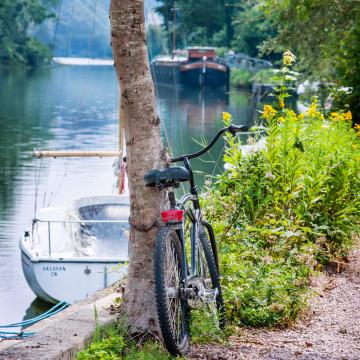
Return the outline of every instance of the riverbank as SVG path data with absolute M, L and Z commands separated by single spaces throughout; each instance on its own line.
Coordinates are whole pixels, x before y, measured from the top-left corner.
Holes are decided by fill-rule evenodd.
M 356 249 L 351 255 L 344 271 L 339 273 L 329 270 L 325 273 L 312 279 L 312 296 L 310 300 L 308 310 L 291 327 L 269 329 L 239 328 L 239 332 L 229 338 L 228 342 L 220 344 L 193 345 L 186 359 L 213 360 L 217 359 L 236 360 L 268 360 L 272 359 L 283 360 L 345 360 L 355 360 L 360 358 L 360 344 L 358 340 L 360 336 L 360 249 Z M 98 293 L 95 297 L 72 306 L 61 313 L 32 327 L 37 333 L 34 337 L 19 341 L 6 341 L 0 342 L 0 360 L 60 359 L 75 359 L 78 351 L 89 343 L 95 330 L 95 322 L 94 307 L 96 307 L 99 325 L 105 326 L 111 324 L 117 316 L 109 311 L 114 299 L 120 295 L 111 288 Z
M 235 360 L 268 360 L 272 359 L 283 360 L 354 360 L 360 359 L 360 248 L 351 253 L 349 264 L 343 272 L 338 274 L 330 271 L 315 279 L 312 288 L 314 294 L 308 310 L 302 318 L 289 328 L 277 329 L 259 329 L 243 328 L 237 336 L 231 336 L 228 343 L 222 345 L 214 344 L 193 346 L 189 355 L 188 359 L 199 359 L 213 360 L 218 359 Z
M 53 317 L 46 319 L 35 325 L 26 329 L 28 331 L 35 331 L 36 335 L 22 340 L 7 340 L 0 342 L 0 360 L 29 360 L 54 359 L 58 360 L 62 359 L 66 360 L 76 358 L 77 352 L 83 349 L 92 339 L 96 325 L 105 326 L 109 325 L 115 321 L 116 315 L 110 311 L 112 305 L 113 307 L 115 299 L 121 295 L 117 292 L 113 286 L 96 294 L 87 300 L 72 305 L 68 308 Z

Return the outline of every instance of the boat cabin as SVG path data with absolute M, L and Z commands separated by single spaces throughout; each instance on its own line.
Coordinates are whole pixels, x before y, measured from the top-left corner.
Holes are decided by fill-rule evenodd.
M 188 58 L 189 60 L 198 59 L 202 59 L 205 57 L 209 60 L 214 60 L 216 57 L 216 53 L 214 48 L 208 47 L 192 47 L 187 49 L 188 51 Z

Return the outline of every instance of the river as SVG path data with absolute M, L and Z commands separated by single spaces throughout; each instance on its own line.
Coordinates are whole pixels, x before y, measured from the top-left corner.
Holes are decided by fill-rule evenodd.
M 27 284 L 22 272 L 18 240 L 38 209 L 45 206 L 65 205 L 82 196 L 112 194 L 115 190 L 115 179 L 112 166 L 113 159 L 33 159 L 32 152 L 34 148 L 57 150 L 66 149 L 113 150 L 117 148 L 118 89 L 113 67 L 65 67 L 55 66 L 34 71 L 22 70 L 0 70 L 0 324 L 18 321 L 34 316 L 47 309 L 49 305 L 36 298 Z M 236 123 L 249 125 L 253 123 L 254 112 L 250 93 L 233 91 L 228 94 L 185 90 L 179 91 L 157 88 L 157 105 L 162 124 L 163 139 L 174 155 L 199 149 L 199 142 L 209 139 L 222 125 L 222 111 L 229 111 L 233 116 Z M 222 145 L 220 141 L 209 155 L 204 157 L 204 161 L 194 160 L 194 167 L 198 172 L 198 180 L 202 181 L 201 173 L 214 174 L 222 170 L 221 155 Z

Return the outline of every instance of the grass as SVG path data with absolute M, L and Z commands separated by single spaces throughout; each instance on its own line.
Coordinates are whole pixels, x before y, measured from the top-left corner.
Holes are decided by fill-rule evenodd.
M 137 341 L 130 339 L 124 326 L 118 323 L 107 327 L 103 327 L 97 326 L 95 330 L 94 337 L 89 347 L 78 353 L 76 358 L 79 360 L 161 360 L 174 359 L 163 347 L 160 342 L 149 340 L 140 345 Z

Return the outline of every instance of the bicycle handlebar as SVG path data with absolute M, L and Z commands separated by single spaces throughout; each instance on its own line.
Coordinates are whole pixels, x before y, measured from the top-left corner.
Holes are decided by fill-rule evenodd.
M 207 146 L 197 152 L 190 154 L 181 155 L 181 156 L 174 158 L 171 159 L 171 162 L 175 162 L 182 161 L 186 158 L 190 159 L 201 156 L 203 154 L 209 150 L 216 142 L 221 135 L 226 132 L 229 132 L 234 136 L 239 132 L 248 130 L 247 126 L 243 125 L 238 126 L 236 125 L 231 125 L 229 126 L 221 129 L 214 137 Z

